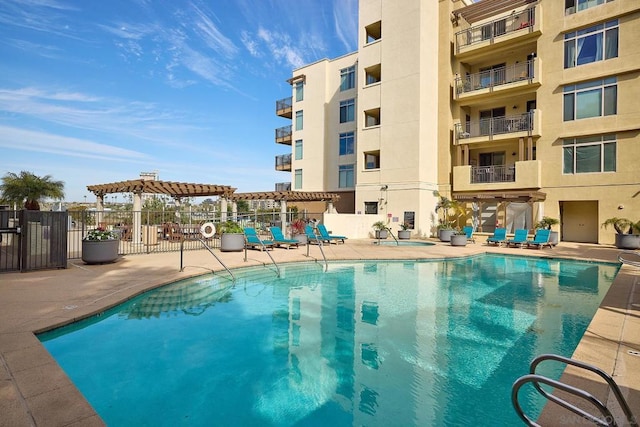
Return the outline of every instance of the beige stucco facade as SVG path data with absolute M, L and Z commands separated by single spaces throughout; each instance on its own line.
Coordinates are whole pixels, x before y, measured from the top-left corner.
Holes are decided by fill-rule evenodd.
M 304 77 L 304 101 L 293 101 L 293 123 L 296 111 L 304 110 L 304 129 L 294 130 L 292 140 L 304 139 L 304 159 L 292 161 L 291 180 L 295 184 L 297 170 L 302 172 L 302 191 L 354 191 L 355 207 L 349 214 L 388 218 L 393 231 L 407 218 L 413 218 L 415 235 L 431 235 L 437 223 L 433 190 L 466 204 L 469 214 L 465 222 L 474 224 L 479 231 L 492 232 L 496 226 L 531 229 L 543 215 L 559 219 L 560 240 L 612 244 L 615 232 L 599 225 L 610 217 L 625 217 L 638 222 L 640 213 L 640 68 L 640 3 L 634 0 L 615 0 L 576 11 L 561 0 L 486 0 L 473 4 L 464 0 L 403 1 L 401 6 L 390 0 L 360 0 L 358 51 L 333 60 L 324 60 L 293 71 L 294 79 Z M 355 131 L 354 154 L 339 155 L 339 133 Z M 355 120 L 340 124 L 340 100 L 355 99 Z M 355 65 L 355 87 L 341 92 L 341 70 Z M 352 164 L 354 171 L 353 189 L 340 184 L 338 167 Z M 577 47 L 569 61 L 565 45 L 575 38 Z M 588 39 L 579 31 L 587 29 L 596 35 Z M 348 223 L 334 228 L 348 230 Z

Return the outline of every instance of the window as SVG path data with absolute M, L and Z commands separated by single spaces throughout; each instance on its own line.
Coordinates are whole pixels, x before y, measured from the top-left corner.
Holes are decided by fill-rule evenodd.
M 364 212 L 365 210 L 365 214 L 377 214 L 378 212 L 378 203 L 377 201 L 375 202 L 364 202 L 365 207 Z
M 365 27 L 366 37 L 366 43 L 368 44 L 378 40 L 381 39 L 381 21 L 376 22 Z
M 610 2 L 614 0 L 565 0 L 565 15 L 571 14 L 597 6 L 602 4 Z
M 295 129 L 296 131 L 304 129 L 303 128 L 303 111 L 301 110 L 297 111 L 296 110 L 295 119 Z
M 382 65 L 378 64 L 371 67 L 366 68 L 365 71 L 365 79 L 366 83 L 364 84 L 368 85 L 376 83 L 381 81 L 381 66 Z
M 568 85 L 564 87 L 564 121 L 568 121 L 586 118 L 613 115 L 617 114 L 617 80 L 615 77 L 602 80 L 598 80 L 574 85 Z
M 298 101 L 302 101 L 304 96 L 303 82 L 301 81 L 299 81 L 295 83 L 295 100 Z
M 365 127 L 368 127 L 380 125 L 380 108 L 375 108 L 377 109 L 368 110 L 364 112 L 365 122 Z
M 575 32 L 565 34 L 564 51 L 564 68 L 570 68 L 585 64 L 617 57 L 618 55 L 618 21 L 614 20 L 606 23 L 597 25 Z
M 345 133 L 340 133 L 339 138 L 340 138 L 339 143 L 339 155 L 347 155 L 354 154 L 354 143 L 355 141 L 354 132 L 347 132 Z
M 294 183 L 294 189 L 302 189 L 302 169 L 297 169 L 295 170 Z
M 341 78 L 340 91 L 343 91 L 355 88 L 355 66 L 350 66 L 352 67 L 345 68 L 341 70 Z
M 301 160 L 303 157 L 303 141 L 301 140 L 296 140 L 295 143 L 295 160 Z
M 563 141 L 563 173 L 568 174 L 607 172 L 616 172 L 616 135 L 611 134 L 597 136 L 565 139 Z
M 364 155 L 365 165 L 365 169 L 379 169 L 380 167 L 380 154 L 379 150 L 377 151 L 369 152 L 365 152 Z
M 340 123 L 344 123 L 354 121 L 355 117 L 355 99 L 349 99 L 340 102 Z
M 354 164 L 348 165 L 339 165 L 339 188 L 354 188 Z

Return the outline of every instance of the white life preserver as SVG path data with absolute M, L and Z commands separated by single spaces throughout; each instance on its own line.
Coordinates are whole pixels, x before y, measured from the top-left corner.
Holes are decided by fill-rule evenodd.
M 210 238 L 214 236 L 216 230 L 215 225 L 211 222 L 207 222 L 203 224 L 202 224 L 200 228 L 200 232 L 203 237 L 206 238 Z

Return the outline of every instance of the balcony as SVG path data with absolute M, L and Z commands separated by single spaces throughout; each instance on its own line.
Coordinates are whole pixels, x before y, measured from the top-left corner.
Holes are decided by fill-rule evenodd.
M 292 167 L 292 156 L 289 152 L 289 154 L 279 155 L 275 157 L 275 170 L 280 171 L 291 171 Z
M 288 145 L 292 145 L 292 125 L 288 125 L 275 130 L 275 142 L 281 144 Z
M 282 191 L 291 191 L 291 182 L 284 182 L 280 183 L 276 183 L 275 186 L 275 191 L 279 192 Z
M 540 23 L 536 21 L 536 9 L 541 6 L 537 6 L 518 11 L 507 16 L 459 31 L 455 35 L 455 50 L 456 56 L 461 57 L 472 53 L 474 54 L 484 50 L 494 49 L 496 44 L 506 44 L 510 41 L 518 38 L 518 44 L 522 38 L 526 38 L 530 35 L 540 35 Z
M 282 117 L 290 119 L 292 118 L 292 101 L 293 97 L 289 97 L 276 101 L 276 116 Z
M 530 160 L 528 161 L 519 161 L 512 165 L 476 166 L 467 165 L 463 166 L 455 166 L 453 169 L 453 191 L 460 192 L 498 190 L 535 189 L 541 188 L 541 162 L 537 160 Z
M 535 110 L 530 111 L 530 112 L 516 115 L 482 119 L 474 121 L 470 121 L 463 124 L 456 122 L 454 131 L 456 136 L 456 144 L 468 144 L 487 141 L 488 140 L 506 140 L 519 137 L 528 136 L 539 136 L 540 123 L 540 113 Z
M 539 76 L 538 64 L 535 59 L 527 61 L 467 75 L 463 77 L 457 77 L 454 82 L 456 99 L 465 101 L 474 96 L 489 94 L 500 91 L 505 92 L 511 89 L 520 89 L 523 87 L 534 85 L 539 86 L 539 79 L 533 76 Z

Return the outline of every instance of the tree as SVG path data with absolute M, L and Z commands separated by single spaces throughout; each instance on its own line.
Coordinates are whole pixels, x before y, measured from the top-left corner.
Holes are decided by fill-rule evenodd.
M 64 181 L 54 181 L 50 175 L 40 177 L 30 172 L 25 171 L 21 171 L 19 175 L 11 172 L 7 173 L 2 179 L 2 183 L 0 186 L 0 191 L 3 199 L 13 203 L 24 204 L 24 208 L 28 210 L 40 210 L 39 202 L 46 198 L 59 199 L 64 198 Z

